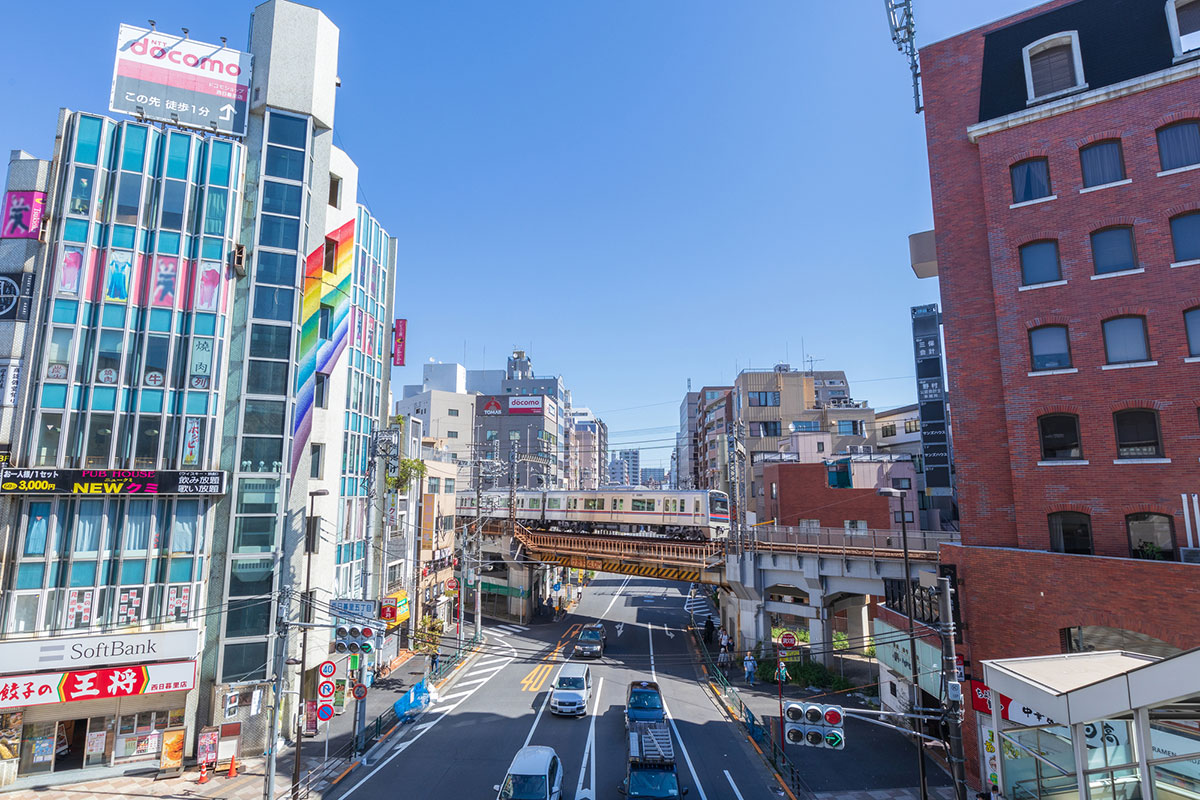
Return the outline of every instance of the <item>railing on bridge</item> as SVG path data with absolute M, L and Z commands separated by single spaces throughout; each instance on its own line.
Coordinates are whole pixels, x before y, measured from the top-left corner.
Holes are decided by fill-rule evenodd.
M 658 540 L 642 537 L 614 535 L 604 536 L 598 535 L 532 531 L 518 525 L 517 538 L 531 550 L 540 552 L 553 551 L 557 554 L 602 558 L 633 560 L 650 564 L 690 567 L 699 567 L 722 555 L 725 549 L 723 542 L 690 542 L 666 539 Z
M 901 530 L 853 530 L 834 528 L 813 528 L 774 526 L 748 528 L 740 540 L 741 549 L 749 551 L 843 553 L 847 556 L 895 558 L 903 551 L 903 535 Z M 939 544 L 960 542 L 960 534 L 955 532 L 910 530 L 907 535 L 910 557 L 919 560 L 936 560 Z

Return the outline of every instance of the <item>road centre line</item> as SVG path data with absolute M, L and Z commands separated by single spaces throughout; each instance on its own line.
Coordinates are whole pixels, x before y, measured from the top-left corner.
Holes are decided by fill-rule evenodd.
M 734 781 L 728 770 L 724 770 L 724 774 L 738 800 L 744 800 L 743 796 Z
M 521 748 L 523 748 L 529 744 L 546 707 L 551 694 L 551 692 L 546 692 L 545 696 L 533 723 Z
M 615 593 L 607 608 L 601 618 L 607 617 L 607 615 L 616 601 L 631 579 L 631 576 L 626 576 L 622 584 Z
M 683 740 L 680 734 L 674 719 L 669 710 L 663 688 L 660 683 L 659 687 L 664 713 L 677 740 L 696 787 L 701 800 L 708 800 Z M 647 628 L 649 635 L 650 666 L 653 682 L 658 683 L 656 672 L 653 645 L 653 623 L 648 623 Z
M 580 765 L 579 779 L 576 787 L 575 800 L 594 800 L 596 788 L 595 726 L 604 679 L 600 677 L 597 682 L 595 698 L 589 726 L 589 731 Z M 589 767 L 589 791 L 584 794 L 582 788 L 585 775 L 585 766 Z

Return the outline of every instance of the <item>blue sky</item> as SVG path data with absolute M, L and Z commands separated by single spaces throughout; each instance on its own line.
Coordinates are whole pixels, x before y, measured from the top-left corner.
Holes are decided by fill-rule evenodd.
M 908 67 L 891 42 L 878 0 L 761 0 L 733 3 L 704 0 L 378 2 L 340 0 L 318 4 L 342 30 L 336 141 L 360 164 L 360 198 L 400 241 L 396 314 L 409 319 L 409 365 L 393 374 L 397 384 L 419 382 L 422 361 L 465 361 L 469 368 L 499 368 L 514 345 L 529 349 L 537 373 L 564 375 L 578 405 L 588 405 L 609 422 L 613 444 L 636 442 L 646 466 L 666 466 L 685 386 L 730 383 L 738 369 L 815 357 L 817 368 L 846 370 L 855 396 L 881 408 L 914 401 L 908 307 L 938 301 L 936 280 L 917 281 L 908 266 L 907 234 L 932 227 L 922 116 L 913 114 Z M 118 24 L 155 18 L 163 30 L 189 26 L 193 38 L 244 47 L 252 3 L 213 0 L 201 5 L 157 2 L 59 3 L 48 21 L 41 3 L 10 4 L 0 65 L 7 101 L 0 132 L 4 151 L 20 148 L 49 158 L 58 107 L 104 112 Z M 929 43 L 1033 5 L 1033 0 L 915 0 L 919 42 Z

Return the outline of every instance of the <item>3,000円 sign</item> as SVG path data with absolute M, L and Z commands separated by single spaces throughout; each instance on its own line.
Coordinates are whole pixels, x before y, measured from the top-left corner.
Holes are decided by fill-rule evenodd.
M 176 494 L 219 495 L 225 493 L 225 473 L 220 471 L 86 470 L 65 470 L 50 468 L 6 469 L 0 469 L 0 494 L 16 494 L 37 493 L 115 495 L 138 494 Z

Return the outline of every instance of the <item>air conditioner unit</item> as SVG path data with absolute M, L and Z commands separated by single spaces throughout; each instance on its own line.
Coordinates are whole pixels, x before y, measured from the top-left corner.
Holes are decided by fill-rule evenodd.
M 1200 564 L 1200 547 L 1194 548 L 1180 548 L 1180 559 L 1183 563 Z

